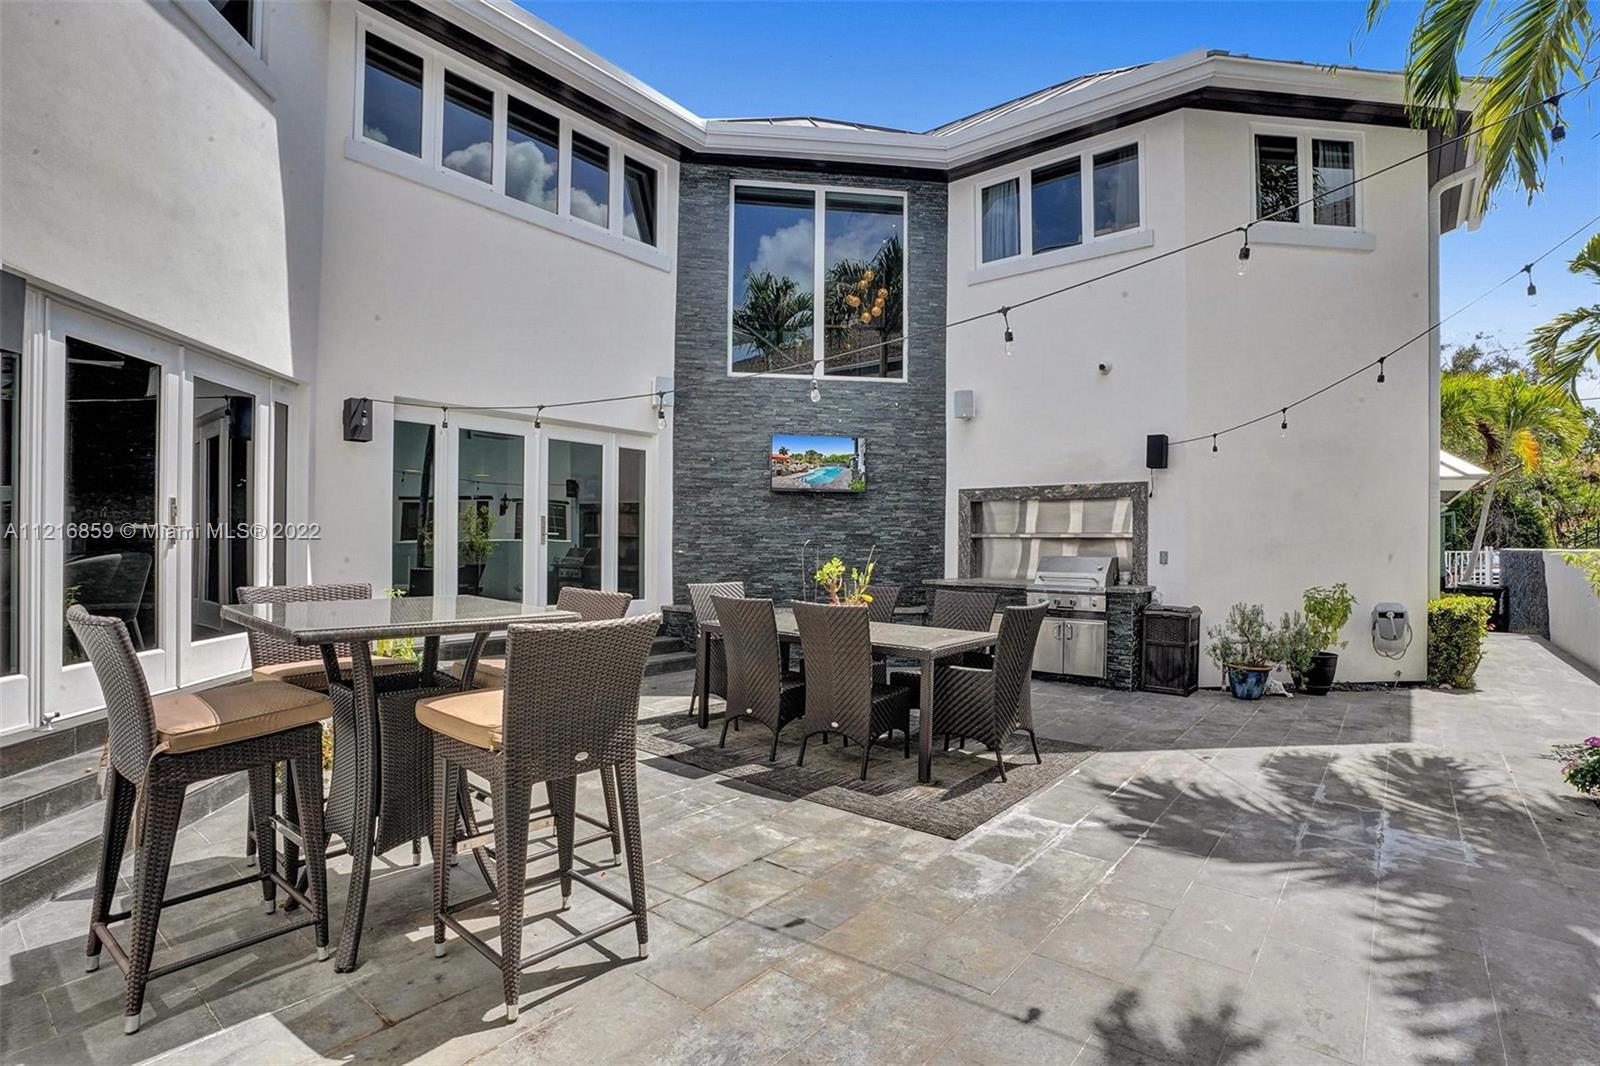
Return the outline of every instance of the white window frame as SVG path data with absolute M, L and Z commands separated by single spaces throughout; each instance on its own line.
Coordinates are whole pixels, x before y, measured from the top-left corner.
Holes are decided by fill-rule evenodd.
M 1353 186 L 1353 226 L 1314 222 L 1313 186 L 1312 141 L 1317 140 L 1343 141 L 1352 145 L 1354 177 L 1358 182 L 1366 172 L 1365 132 L 1361 130 L 1261 122 L 1251 122 L 1248 133 L 1248 156 L 1250 172 L 1248 218 L 1257 219 L 1260 208 L 1260 172 L 1257 140 L 1259 136 L 1291 137 L 1296 140 L 1297 188 L 1296 202 L 1301 204 L 1298 220 L 1265 220 L 1252 223 L 1250 237 L 1253 244 L 1299 244 L 1370 251 L 1375 245 L 1374 235 L 1367 229 L 1364 189 L 1360 184 Z
M 820 380 L 905 384 L 911 381 L 909 330 L 909 292 L 902 293 L 902 369 L 899 377 L 880 377 L 828 373 L 823 359 L 824 331 L 818 322 L 815 303 L 825 271 L 826 219 L 826 198 L 829 193 L 893 197 L 902 203 L 903 283 L 909 287 L 911 276 L 911 253 L 909 237 L 909 195 L 906 191 L 883 188 L 733 178 L 728 186 L 727 316 L 725 321 L 727 340 L 726 368 L 728 377 L 752 377 L 778 379 L 809 379 L 814 376 Z M 813 276 L 813 371 L 776 373 L 734 370 L 732 317 L 737 280 L 734 273 L 735 202 L 736 190 L 742 187 L 794 189 L 812 192 L 814 217 Z
M 1007 169 L 989 174 L 973 183 L 973 267 L 967 278 L 971 284 L 1059 266 L 1153 245 L 1154 239 L 1148 216 L 1148 154 L 1145 135 L 1121 132 L 1077 143 L 1070 149 L 1030 158 Z M 1077 244 L 1035 253 L 1033 246 L 1033 173 L 1074 158 L 1079 160 L 1082 236 Z M 1093 206 L 1094 156 L 1134 146 L 1138 159 L 1138 225 L 1101 236 L 1094 233 Z M 1020 254 L 987 261 L 983 259 L 983 191 L 1009 181 L 1018 181 L 1020 193 Z
M 209 0 L 171 0 L 233 63 L 255 83 L 270 100 L 275 100 L 278 94 L 276 85 L 267 64 L 266 38 L 268 26 L 268 5 L 266 0 L 256 0 L 252 6 L 252 42 L 244 40 Z
M 662 249 L 675 244 L 676 222 L 676 161 L 620 136 L 601 125 L 461 55 L 443 49 L 372 11 L 358 13 L 354 38 L 354 77 L 351 128 L 346 143 L 345 158 L 374 167 L 669 272 L 674 258 Z M 363 124 L 366 42 L 372 33 L 423 58 L 422 159 L 366 137 Z M 557 208 L 554 212 L 513 198 L 505 193 L 508 102 L 512 97 L 555 118 L 559 128 Z M 492 182 L 486 183 L 442 165 L 444 74 L 446 69 L 494 94 Z M 608 224 L 603 227 L 571 214 L 572 135 L 574 130 L 605 146 L 608 154 Z M 624 234 L 622 220 L 622 162 L 626 156 L 651 167 L 656 173 L 657 238 L 654 246 Z

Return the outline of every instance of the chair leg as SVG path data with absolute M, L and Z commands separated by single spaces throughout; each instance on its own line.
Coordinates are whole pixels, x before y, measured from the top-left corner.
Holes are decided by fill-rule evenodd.
M 519 1006 L 528 827 L 531 783 L 519 776 L 508 759 L 504 779 L 496 783 L 493 792 L 497 878 L 503 988 L 508 1022 L 517 1020 Z M 571 871 L 571 795 L 569 791 L 567 844 L 562 859 L 564 871 Z
M 285 880 L 298 885 L 303 879 L 301 875 L 301 856 L 299 846 L 289 839 L 285 837 L 282 848 L 283 860 L 283 873 Z M 298 792 L 294 774 L 289 772 L 286 765 L 284 785 L 283 809 L 286 814 L 299 809 Z M 297 905 L 292 898 L 286 900 L 284 909 L 288 911 L 296 909 Z M 274 779 L 273 783 L 274 791 L 276 783 Z M 318 765 L 320 775 L 320 761 Z
M 616 776 L 627 847 L 627 869 L 632 909 L 635 920 L 639 958 L 648 958 L 648 923 L 643 850 L 638 796 L 636 763 L 630 759 L 610 767 L 610 772 Z
M 1042 764 L 1042 758 L 1040 754 L 1035 733 L 1033 729 L 1030 728 L 1025 730 L 1029 735 L 1032 748 L 1037 764 Z
M 768 763 L 775 762 L 777 756 L 781 726 L 773 730 L 773 734 Z
M 811 734 L 807 733 L 803 733 L 797 762 L 797 766 L 803 766 L 808 741 Z M 826 743 L 826 732 L 823 735 L 823 743 Z
M 174 845 L 184 803 L 185 785 L 181 783 L 168 784 L 161 781 L 156 770 L 147 775 L 138 846 L 135 862 L 135 879 L 131 937 L 128 950 L 128 966 L 124 1004 L 124 1032 L 129 1035 L 138 1031 Z
M 616 777 L 614 768 L 603 768 L 600 774 L 607 815 L 607 824 L 609 829 L 613 854 L 612 864 L 617 866 L 621 861 L 623 846 L 619 819 Z
M 909 726 L 901 729 L 903 738 L 903 758 L 910 758 L 910 739 Z
M 867 777 L 868 762 L 870 755 L 870 750 L 873 742 L 870 735 L 863 746 L 863 750 L 860 779 L 864 781 Z
M 450 871 L 454 854 L 455 830 L 459 816 L 456 802 L 459 790 L 457 773 L 452 764 L 443 754 L 439 754 L 437 742 L 434 761 L 432 835 L 433 861 L 433 950 L 436 958 L 444 956 L 446 932 L 443 915 L 447 908 Z
M 1003 783 L 1007 780 L 1006 768 L 1004 760 L 1003 750 L 1001 746 L 994 746 L 992 749 L 996 756 L 1000 777 Z
M 950 736 L 947 732 L 943 737 L 943 751 L 948 753 L 950 746 Z
M 247 804 L 247 821 L 245 839 L 245 859 L 246 865 L 255 865 L 257 847 L 252 799 L 251 803 Z
M 277 763 L 273 762 L 252 768 L 248 771 L 250 808 L 255 827 L 259 861 L 258 868 L 265 913 L 272 914 L 276 908 L 276 886 L 271 875 L 276 869 L 276 829 L 273 819 L 276 800 L 275 776 Z
M 301 833 L 305 843 L 305 870 L 308 876 L 310 898 L 313 904 L 316 921 L 315 932 L 318 962 L 330 957 L 329 938 L 329 912 L 326 858 L 327 845 L 324 818 L 320 736 L 314 748 L 293 760 L 287 768 L 288 778 L 293 788 Z
M 729 728 L 732 721 L 731 716 L 725 715 L 719 743 L 719 748 L 725 747 Z
M 548 780 L 545 784 L 551 807 L 557 835 L 562 911 L 570 906 L 572 887 L 576 786 L 576 777 Z M 518 869 L 500 862 L 501 881 L 507 880 L 507 871 Z
M 92 905 L 90 926 L 86 946 L 86 970 L 92 972 L 98 969 L 102 944 L 94 928 L 96 924 L 104 923 L 112 908 L 119 872 L 130 828 L 137 795 L 136 787 L 113 767 L 108 767 L 105 817 L 103 829 L 101 858 Z

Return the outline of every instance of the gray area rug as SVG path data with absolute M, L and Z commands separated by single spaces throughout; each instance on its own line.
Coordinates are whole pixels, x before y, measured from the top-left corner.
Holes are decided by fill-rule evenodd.
M 731 780 L 950 839 L 957 839 L 1019 802 L 1052 784 L 1099 749 L 1039 738 L 1040 763 L 1035 763 L 1026 733 L 1017 733 L 1006 753 L 1007 781 L 1001 782 L 993 753 L 973 742 L 965 752 L 943 752 L 936 738 L 931 783 L 917 783 L 917 736 L 913 728 L 910 758 L 905 758 L 899 732 L 891 744 L 874 744 L 866 782 L 859 779 L 861 750 L 856 744 L 844 749 L 837 735 L 825 746 L 817 736 L 807 746 L 805 767 L 797 766 L 800 730 L 793 722 L 782 732 L 776 762 L 767 762 L 772 734 L 763 726 L 753 724 L 729 733 L 726 749 L 717 747 L 723 724 L 716 704 L 709 729 L 701 730 L 683 709 L 687 702 L 674 700 L 672 711 L 642 705 L 637 738 L 640 751 L 724 775 Z

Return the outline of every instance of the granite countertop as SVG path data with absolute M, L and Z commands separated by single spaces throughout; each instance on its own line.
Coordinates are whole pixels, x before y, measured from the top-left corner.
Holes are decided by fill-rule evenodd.
M 1034 581 L 1021 579 L 985 578 L 937 578 L 924 580 L 925 585 L 936 587 L 965 588 L 994 588 L 1014 590 L 1026 590 L 1033 587 Z M 1154 593 L 1157 587 L 1148 585 L 1115 585 L 1105 588 L 1105 594 L 1128 594 Z

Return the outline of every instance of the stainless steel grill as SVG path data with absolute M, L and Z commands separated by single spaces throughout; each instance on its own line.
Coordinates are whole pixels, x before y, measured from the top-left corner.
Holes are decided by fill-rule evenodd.
M 1050 607 L 1036 646 L 1033 667 L 1037 672 L 1103 678 L 1106 672 L 1106 589 L 1117 582 L 1118 559 L 1114 557 L 1061 556 L 1041 559 L 1033 586 L 1025 595 L 1030 605 L 1045 603 Z

